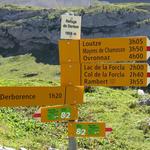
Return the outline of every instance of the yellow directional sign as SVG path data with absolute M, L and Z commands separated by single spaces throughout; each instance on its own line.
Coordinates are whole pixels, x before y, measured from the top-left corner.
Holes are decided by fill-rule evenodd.
M 102 62 L 121 61 L 143 61 L 147 60 L 148 55 L 147 51 L 148 41 L 147 37 L 126 37 L 124 38 L 110 38 L 92 39 L 82 39 L 80 42 L 80 48 L 81 62 Z
M 147 64 L 143 63 L 126 63 L 128 64 L 120 63 L 101 64 L 89 63 L 84 63 L 82 64 L 65 64 L 61 65 L 62 69 L 61 68 L 62 72 L 61 81 L 62 85 L 76 85 L 95 86 L 133 86 L 137 87 L 139 86 L 143 87 L 148 85 L 149 83 L 149 76 L 148 71 L 149 73 L 149 68 Z M 71 65 L 71 67 L 68 66 Z
M 77 106 L 68 106 L 64 105 L 66 106 L 56 106 L 42 107 L 41 110 L 41 122 L 47 122 L 62 121 L 73 120 L 77 120 L 78 118 L 78 113 Z
M 145 61 L 149 58 L 150 54 L 149 49 L 150 43 L 147 37 L 142 36 L 138 36 L 136 37 L 132 37 L 112 38 L 103 38 L 91 39 L 71 40 L 61 40 L 59 41 L 60 61 L 62 63 L 73 63 L 98 62 L 109 62 L 128 61 Z
M 68 133 L 69 137 L 105 137 L 106 131 L 106 127 L 104 122 L 93 123 L 89 122 L 70 122 L 68 125 Z
M 27 106 L 39 106 L 50 105 L 54 105 L 71 104 L 79 104 L 83 103 L 83 92 L 84 88 L 80 86 L 72 86 L 74 87 L 69 86 L 69 87 L 28 87 L 0 87 L 0 107 L 8 107 Z M 66 91 L 71 91 L 71 96 L 69 92 Z M 66 99 L 67 97 L 67 101 Z

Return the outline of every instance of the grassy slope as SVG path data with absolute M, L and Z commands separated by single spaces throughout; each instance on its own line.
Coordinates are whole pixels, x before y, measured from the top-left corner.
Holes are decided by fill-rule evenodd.
M 60 67 L 59 66 L 51 65 L 52 66 L 41 64 L 43 63 L 36 63 L 36 62 L 35 58 L 28 54 L 26 55 L 20 55 L 18 56 L 5 58 L 1 57 L 0 60 L 0 81 L 1 81 L 0 86 L 2 86 L 9 85 L 7 86 L 13 85 L 17 85 L 19 86 L 23 84 L 29 85 L 29 86 L 33 84 L 38 86 L 39 85 L 50 85 L 48 84 L 52 83 L 52 78 L 58 85 L 59 79 L 60 81 L 59 75 L 60 71 Z M 26 75 L 30 75 L 31 74 L 38 74 L 35 76 L 30 78 L 26 77 Z
M 58 17 L 60 17 L 60 15 L 69 11 L 70 11 L 74 12 L 78 14 L 87 13 L 97 13 L 97 12 L 101 13 L 116 12 L 122 13 L 127 12 L 140 12 L 149 13 L 150 11 L 150 3 L 124 3 L 116 4 L 102 5 L 98 3 L 97 5 L 90 8 L 91 9 L 87 8 L 80 7 L 78 8 L 74 7 L 70 8 L 61 8 L 60 10 L 56 9 L 54 9 L 50 12 L 49 12 L 48 16 L 47 16 L 49 20 L 52 20 Z M 38 11 L 44 9 L 40 7 L 22 6 L 13 5 L 9 4 L 3 5 L 5 4 L 0 4 L 0 9 L 14 10 L 33 11 Z M 7 27 L 5 26 L 12 27 L 17 26 L 22 24 L 23 23 L 19 20 L 15 20 L 17 21 L 8 21 L 0 22 L 0 27 Z M 150 21 L 146 19 L 141 22 L 138 22 L 139 24 L 142 23 L 144 24 L 149 22 Z M 38 18 L 43 16 L 36 16 L 31 18 L 29 17 L 28 19 Z
M 135 91 L 129 89 L 124 91 L 120 90 L 115 90 L 108 88 L 101 87 L 96 89 L 93 93 L 85 93 L 85 103 L 79 107 L 79 111 L 80 121 L 100 121 L 102 120 L 106 122 L 108 126 L 113 128 L 114 132 L 106 137 L 108 138 L 103 140 L 99 139 L 95 139 L 91 138 L 87 139 L 78 138 L 78 144 L 80 148 L 96 149 L 97 150 L 101 149 L 108 150 L 112 149 L 116 150 L 116 149 L 120 150 L 124 149 L 147 150 L 150 146 L 150 138 L 149 134 L 150 132 L 148 128 L 147 119 L 150 113 L 150 108 L 145 106 L 141 106 L 135 105 L 135 101 L 139 101 Z M 5 108 L 0 110 L 0 144 L 17 148 L 23 146 L 29 149 L 34 150 L 46 150 L 47 147 L 50 146 L 56 147 L 62 149 L 67 149 L 67 131 L 66 124 L 61 124 L 61 122 L 57 128 L 55 123 L 49 124 L 43 124 L 39 122 L 32 119 L 31 116 L 38 108 L 23 108 L 19 107 L 21 108 L 9 109 Z M 26 86 L 31 85 L 35 86 L 40 85 L 44 86 L 51 85 L 59 84 L 59 80 L 55 83 L 49 82 L 55 80 L 55 76 L 59 71 L 59 66 L 50 66 L 42 64 L 37 64 L 34 58 L 29 55 L 24 56 L 20 56 L 7 58 L 0 58 L 1 66 L 0 65 L 1 74 L 0 72 L 1 80 L 0 85 L 13 85 Z M 22 78 L 23 73 L 32 72 L 41 72 L 40 76 L 33 77 L 26 79 Z M 11 70 L 15 68 L 19 71 L 10 73 L 10 69 Z

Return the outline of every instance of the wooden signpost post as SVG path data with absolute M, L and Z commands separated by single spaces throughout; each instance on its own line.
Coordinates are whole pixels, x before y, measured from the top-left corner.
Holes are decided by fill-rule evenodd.
M 60 40 L 59 43 L 60 61 L 62 64 L 67 63 L 84 63 L 101 62 L 105 63 L 112 62 L 117 62 L 124 61 L 122 62 L 135 61 L 144 61 L 148 59 L 150 55 L 150 43 L 147 37 L 141 36 L 137 37 L 132 37 L 112 38 L 107 38 L 91 39 L 71 40 Z
M 145 63 L 97 63 L 85 63 L 79 64 L 74 63 L 70 64 L 63 64 L 61 67 L 61 73 L 62 71 L 61 78 L 61 84 L 64 85 L 75 85 L 94 86 L 110 86 L 108 87 L 114 86 L 132 86 L 137 87 L 141 86 L 142 87 L 146 87 L 150 82 L 150 67 Z M 74 77 L 73 74 L 77 74 Z

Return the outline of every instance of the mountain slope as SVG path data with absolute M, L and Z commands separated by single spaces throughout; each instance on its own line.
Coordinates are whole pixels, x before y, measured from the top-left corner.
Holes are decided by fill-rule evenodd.
M 21 7 L 9 5 L 2 6 L 0 8 L 0 54 L 4 56 L 18 55 L 21 54 L 32 53 L 32 55 L 36 57 L 38 62 L 53 64 L 58 64 L 58 51 L 57 44 L 60 37 L 60 15 L 68 11 L 67 9 L 57 10 L 48 10 L 39 8 L 29 7 Z M 141 35 L 150 35 L 150 4 L 137 4 L 115 5 L 106 5 L 93 7 L 85 9 L 75 9 L 71 11 L 76 12 L 82 16 L 82 38 L 108 37 L 130 36 Z

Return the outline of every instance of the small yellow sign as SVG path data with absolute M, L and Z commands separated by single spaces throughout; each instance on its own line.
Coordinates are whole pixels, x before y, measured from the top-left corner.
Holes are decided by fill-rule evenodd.
M 92 123 L 94 122 L 69 122 L 68 127 L 68 136 L 71 137 L 99 137 L 104 138 L 106 135 L 106 126 L 104 122 Z
M 41 110 L 41 122 L 48 122 L 61 121 L 76 120 L 78 119 L 78 113 L 77 106 L 68 106 L 64 105 L 66 106 L 56 106 L 42 107 Z
M 72 85 L 77 84 L 75 85 L 95 86 L 128 86 L 132 87 L 133 86 L 137 87 L 139 86 L 144 87 L 148 85 L 149 84 L 149 80 L 148 75 L 147 73 L 149 68 L 147 64 L 145 63 L 126 63 L 128 64 L 120 63 L 101 64 L 89 63 L 84 63 L 79 65 L 75 64 L 70 64 L 72 67 L 70 68 L 69 69 L 68 64 L 63 64 L 62 67 L 62 76 L 61 81 L 63 85 L 68 85 L 72 83 Z
M 66 63 L 79 63 L 104 62 L 114 62 L 125 61 L 123 62 L 132 61 L 145 61 L 150 57 L 150 53 L 147 48 L 150 44 L 150 43 L 147 37 L 143 36 L 138 36 L 136 37 L 132 37 L 112 38 L 103 38 L 91 39 L 71 40 L 60 40 L 59 42 L 60 62 L 61 64 Z
M 0 107 L 8 107 L 27 106 L 36 106 L 55 105 L 63 105 L 67 103 L 68 104 L 79 104 L 83 103 L 83 95 L 81 95 L 83 92 L 83 88 L 76 86 L 72 86 L 74 87 L 69 86 L 69 87 L 28 87 L 0 87 Z M 75 101 L 72 97 L 76 97 L 79 98 L 79 99 Z M 71 91 L 72 96 L 71 94 L 66 91 Z M 67 97 L 67 101 L 66 99 Z
M 81 63 L 86 62 L 103 62 L 122 61 L 144 61 L 148 59 L 147 50 L 148 42 L 148 38 L 146 37 L 142 37 L 142 36 L 140 37 L 132 37 L 112 38 L 108 38 L 90 39 L 84 39 L 80 40 L 80 49 Z

